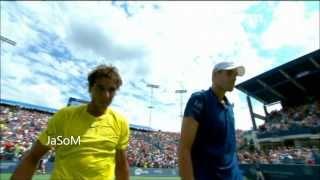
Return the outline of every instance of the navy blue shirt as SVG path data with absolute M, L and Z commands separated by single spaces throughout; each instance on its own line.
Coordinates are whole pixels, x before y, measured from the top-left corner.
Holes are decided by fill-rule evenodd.
M 221 179 L 228 180 L 242 180 L 242 176 L 239 170 L 236 152 L 236 141 L 234 121 L 233 104 L 232 106 L 225 97 L 224 99 L 226 103 L 223 105 L 218 99 L 211 88 L 207 89 L 209 90 L 197 92 L 192 94 L 186 106 L 184 117 L 191 117 L 196 120 L 199 124 L 195 139 L 192 146 L 191 155 L 195 179 L 198 180 L 217 180 Z

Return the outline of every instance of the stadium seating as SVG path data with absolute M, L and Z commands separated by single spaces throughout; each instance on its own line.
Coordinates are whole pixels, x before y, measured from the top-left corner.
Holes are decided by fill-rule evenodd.
M 303 105 L 296 107 L 290 108 L 286 108 L 280 111 L 274 111 L 269 114 L 266 121 L 263 125 L 259 126 L 258 138 L 262 138 L 275 137 L 292 135 L 305 134 L 315 134 L 320 132 L 320 109 L 316 102 L 311 103 Z

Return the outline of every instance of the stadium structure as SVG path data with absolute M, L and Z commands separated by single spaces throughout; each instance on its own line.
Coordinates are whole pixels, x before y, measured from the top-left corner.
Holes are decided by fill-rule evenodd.
M 276 149 L 280 147 L 305 148 L 309 147 L 320 148 L 320 125 L 319 120 L 320 116 L 319 112 L 320 104 L 320 49 L 298 58 L 261 74 L 237 85 L 236 88 L 246 94 L 253 130 L 246 133 L 248 139 L 252 139 L 255 149 L 261 151 L 265 151 L 269 149 Z M 285 167 L 278 166 L 278 172 L 271 166 L 266 166 L 262 168 L 267 179 L 276 179 L 280 177 L 284 179 L 300 179 L 308 177 L 306 171 L 311 171 L 311 168 L 307 169 L 304 167 L 293 166 Z M 264 115 L 254 113 L 251 98 L 255 99 L 263 104 Z M 282 107 L 281 111 L 268 112 L 267 107 L 275 104 L 280 103 Z M 314 166 L 314 170 L 315 174 L 311 174 L 310 178 L 320 179 L 320 171 L 319 166 Z M 264 125 L 257 128 L 256 119 L 260 119 L 264 121 Z M 318 114 L 311 114 L 315 108 L 318 107 Z M 272 126 L 265 127 L 265 123 Z M 286 160 L 290 161 L 292 159 L 288 158 Z M 294 163 L 299 165 L 299 162 Z
M 267 121 L 270 114 L 267 110 L 267 107 L 276 103 L 281 103 L 283 108 L 297 107 L 297 106 L 320 101 L 320 49 L 313 52 L 298 58 L 292 61 L 270 70 L 237 85 L 235 87 L 246 94 L 247 94 L 247 100 L 253 127 L 253 132 L 257 132 L 256 118 Z M 320 149 L 320 127 L 311 128 L 307 127 L 305 128 L 294 128 L 276 132 L 266 133 L 256 133 L 258 144 L 264 148 L 270 148 L 270 146 L 282 145 L 299 146 L 317 145 Z M 265 115 L 260 115 L 254 112 L 252 107 L 251 98 L 254 98 L 262 103 Z

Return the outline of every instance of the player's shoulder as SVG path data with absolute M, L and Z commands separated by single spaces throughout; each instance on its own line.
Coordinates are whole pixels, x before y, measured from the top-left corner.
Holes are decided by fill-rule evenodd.
M 204 91 L 205 90 L 200 90 L 202 91 L 197 91 L 192 93 L 191 96 L 198 97 L 203 95 Z
M 66 106 L 62 108 L 58 111 L 60 114 L 67 114 L 65 115 L 75 113 L 79 112 L 85 108 L 87 106 L 84 104 L 80 104 L 82 105 L 76 105 Z
M 110 113 L 114 118 L 115 116 L 115 119 L 119 121 L 123 121 L 127 122 L 128 121 L 122 112 L 114 108 L 110 107 L 108 107 L 108 113 Z
M 204 96 L 206 96 L 206 92 L 208 91 L 205 90 L 200 90 L 192 93 L 190 98 L 193 99 L 203 99 Z

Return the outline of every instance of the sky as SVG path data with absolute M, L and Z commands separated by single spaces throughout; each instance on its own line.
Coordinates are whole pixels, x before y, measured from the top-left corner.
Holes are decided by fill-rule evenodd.
M 66 106 L 69 97 L 90 100 L 87 88 L 87 74 L 99 64 L 112 64 L 118 68 L 124 82 L 113 101 L 112 107 L 126 116 L 131 124 L 147 126 L 165 131 L 180 131 L 181 122 L 180 111 L 180 98 L 182 97 L 182 111 L 191 93 L 211 87 L 211 73 L 215 64 L 222 61 L 232 61 L 245 66 L 247 74 L 237 78 L 237 84 L 320 48 L 319 40 L 320 4 L 316 1 L 274 1 L 249 1 L 229 2 L 211 1 L 196 2 L 188 1 L 158 2 L 113 1 L 99 2 L 57 2 L 25 1 L 5 2 L 1 1 L 1 35 L 16 42 L 15 47 L 1 40 L 1 98 L 57 109 Z M 234 110 L 237 129 L 249 130 L 252 126 L 245 94 L 236 89 L 225 94 L 235 106 Z M 262 104 L 254 100 L 254 111 L 263 115 Z M 147 84 L 156 84 L 160 87 L 153 90 L 153 96 Z M 188 92 L 181 95 L 174 92 L 178 89 L 184 89 Z M 151 122 L 149 109 L 151 103 L 153 107 L 151 114 Z M 282 108 L 278 105 L 269 110 Z

